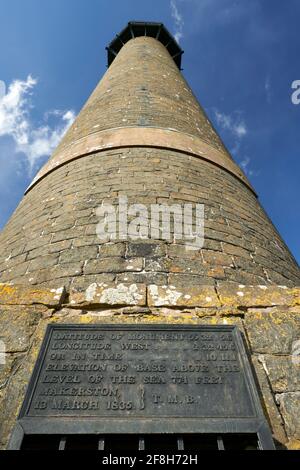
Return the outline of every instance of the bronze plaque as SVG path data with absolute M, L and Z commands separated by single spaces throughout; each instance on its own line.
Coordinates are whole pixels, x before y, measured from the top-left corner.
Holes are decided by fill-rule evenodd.
M 250 369 L 238 328 L 227 326 L 109 325 L 78 326 L 70 325 L 50 325 L 48 329 L 26 398 L 21 416 L 36 418 L 48 417 L 104 418 L 108 419 L 121 418 L 147 419 L 156 418 L 253 418 L 257 415 Z

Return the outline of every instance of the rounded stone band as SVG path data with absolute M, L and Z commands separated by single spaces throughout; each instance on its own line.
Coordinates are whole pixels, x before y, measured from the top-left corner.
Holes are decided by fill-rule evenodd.
M 170 149 L 204 159 L 225 169 L 234 175 L 245 184 L 256 195 L 255 191 L 242 171 L 227 152 L 219 150 L 202 140 L 201 138 L 171 129 L 167 129 L 151 127 L 123 127 L 105 130 L 90 134 L 72 143 L 62 151 L 56 154 L 44 165 L 25 192 L 25 194 L 43 178 L 49 173 L 72 160 L 94 153 L 109 149 L 129 147 L 155 147 L 159 148 Z

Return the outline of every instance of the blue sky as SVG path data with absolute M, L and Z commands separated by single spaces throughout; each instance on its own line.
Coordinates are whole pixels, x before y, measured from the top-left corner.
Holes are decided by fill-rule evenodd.
M 178 39 L 185 52 L 183 59 L 183 73 L 235 159 L 244 169 L 257 192 L 264 207 L 296 258 L 300 262 L 299 230 L 300 226 L 299 208 L 300 166 L 299 154 L 300 106 L 292 103 L 292 83 L 300 78 L 300 36 L 299 32 L 300 0 L 173 0 L 0 0 L 0 228 L 4 226 L 34 175 L 47 158 L 106 70 L 106 54 L 105 47 L 129 20 L 162 21 Z

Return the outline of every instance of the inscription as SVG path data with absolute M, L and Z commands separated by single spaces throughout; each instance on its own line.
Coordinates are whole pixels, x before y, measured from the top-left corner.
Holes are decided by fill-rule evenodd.
M 208 331 L 206 327 L 195 327 L 194 331 L 183 328 L 179 331 L 167 331 L 163 328 L 153 330 L 140 328 L 120 327 L 108 328 L 104 326 L 83 327 L 61 326 L 52 326 L 48 333 L 49 337 L 42 356 L 41 365 L 26 414 L 30 416 L 51 416 L 144 417 L 183 416 L 198 417 L 244 417 L 253 416 L 255 412 L 247 386 L 239 349 L 231 327 L 217 327 Z

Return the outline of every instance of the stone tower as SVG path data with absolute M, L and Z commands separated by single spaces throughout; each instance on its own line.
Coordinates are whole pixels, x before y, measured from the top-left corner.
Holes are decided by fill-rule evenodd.
M 0 235 L 0 266 L 2 329 L 8 360 L 3 370 L 5 386 L 1 391 L 3 426 L 1 443 L 5 445 L 33 365 L 46 324 L 52 321 L 82 322 L 117 321 L 222 323 L 237 324 L 247 335 L 263 393 L 266 408 L 276 440 L 283 445 L 296 446 L 300 437 L 296 414 L 299 385 L 295 363 L 291 361 L 292 348 L 299 332 L 298 286 L 300 279 L 299 267 L 260 204 L 253 188 L 225 147 L 180 71 L 182 51 L 163 25 L 154 23 L 130 23 L 108 46 L 108 69 L 54 153 L 35 178 L 15 212 Z M 120 197 L 126 198 L 127 204 L 164 205 L 202 204 L 204 208 L 204 245 L 196 250 L 187 250 L 184 239 L 177 239 L 173 229 L 169 241 L 162 236 L 135 239 L 122 237 L 101 240 L 97 234 L 100 208 L 109 203 L 119 211 Z M 280 381 L 280 374 L 284 374 L 286 381 Z
M 217 284 L 223 281 L 231 281 L 243 284 L 263 284 L 296 285 L 300 279 L 298 267 L 290 253 L 259 204 L 256 194 L 245 176 L 229 154 L 179 70 L 181 51 L 164 28 L 148 27 L 147 33 L 156 37 L 142 36 L 131 39 L 130 26 L 109 46 L 109 68 L 75 121 L 50 159 L 37 175 L 18 208 L 1 234 L 0 254 L 1 266 L 1 281 L 37 285 L 60 284 L 84 287 L 103 279 L 112 281 L 182 286 Z M 187 253 L 175 242 L 165 243 L 115 243 L 100 245 L 96 233 L 98 219 L 94 211 L 106 201 L 116 205 L 120 195 L 127 196 L 129 204 L 137 202 L 148 205 L 158 203 L 203 203 L 205 208 L 205 243 L 201 251 Z M 142 33 L 137 25 L 131 27 L 133 35 Z

